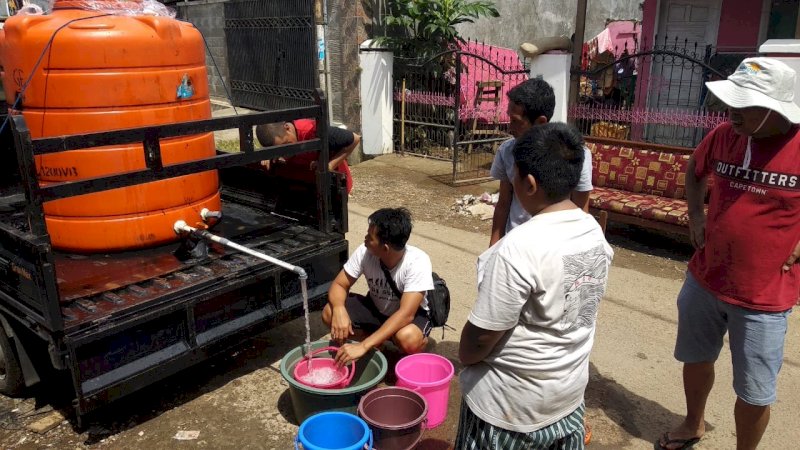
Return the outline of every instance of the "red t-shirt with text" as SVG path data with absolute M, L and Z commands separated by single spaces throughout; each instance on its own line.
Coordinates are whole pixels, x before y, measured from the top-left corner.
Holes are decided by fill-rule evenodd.
M 710 191 L 704 248 L 697 250 L 689 264 L 689 269 L 698 281 L 724 301 L 736 305 L 762 311 L 786 311 L 794 306 L 800 294 L 800 268 L 796 264 L 787 272 L 782 272 L 782 266 L 800 239 L 800 134 L 796 125 L 785 135 L 752 140 L 750 165 L 744 166 L 748 137 L 736 134 L 728 122 L 717 127 L 703 140 L 694 153 L 697 177 L 711 176 L 714 184 Z

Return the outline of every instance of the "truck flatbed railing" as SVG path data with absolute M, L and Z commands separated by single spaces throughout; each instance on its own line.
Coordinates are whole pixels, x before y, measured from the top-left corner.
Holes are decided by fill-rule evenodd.
M 211 170 L 245 165 L 265 160 L 291 156 L 312 151 L 318 152 L 317 177 L 320 209 L 319 213 L 320 231 L 329 231 L 330 188 L 327 182 L 329 156 L 327 127 L 319 127 L 316 139 L 266 148 L 255 148 L 252 129 L 256 125 L 305 118 L 313 118 L 319 123 L 328 123 L 327 110 L 323 91 L 317 91 L 317 105 L 275 111 L 155 126 L 142 127 L 101 132 L 33 139 L 23 116 L 18 114 L 12 119 L 18 159 L 29 206 L 28 215 L 32 233 L 37 236 L 46 234 L 42 202 L 120 188 Z M 35 156 L 108 145 L 138 143 L 142 143 L 146 168 L 139 170 L 73 181 L 50 183 L 46 186 L 40 186 L 36 173 Z M 220 155 L 164 166 L 159 141 L 167 138 L 225 130 L 238 128 L 240 139 L 240 152 Z
M 33 138 L 22 114 L 12 117 L 12 127 L 25 200 L 25 216 L 16 219 L 25 226 L 16 227 L 0 221 L 0 259 L 10 259 L 7 277 L 0 281 L 0 311 L 30 320 L 33 329 L 43 336 L 64 330 L 65 326 L 56 270 L 58 260 L 52 248 L 46 224 L 43 203 L 48 201 L 109 190 L 210 170 L 224 169 L 307 152 L 319 152 L 316 174 L 316 230 L 325 233 L 338 231 L 333 222 L 330 174 L 328 170 L 328 126 L 318 126 L 317 139 L 266 148 L 256 148 L 253 136 L 253 126 L 261 124 L 307 118 L 328 124 L 327 109 L 323 91 L 317 90 L 316 105 L 281 110 L 171 124 L 53 137 Z M 87 148 L 141 142 L 146 167 L 138 170 L 72 181 L 39 184 L 35 160 L 39 156 Z M 219 153 L 215 156 L 164 166 L 160 144 L 163 139 L 218 131 L 238 128 L 240 139 L 240 153 Z

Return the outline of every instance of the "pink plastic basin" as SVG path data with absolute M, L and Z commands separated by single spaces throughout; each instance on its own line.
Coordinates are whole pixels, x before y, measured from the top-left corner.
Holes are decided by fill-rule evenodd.
M 352 380 L 355 373 L 355 367 L 353 362 L 350 366 L 337 367 L 335 359 L 331 358 L 315 358 L 314 356 L 325 351 L 329 351 L 335 354 L 339 347 L 324 347 L 314 351 L 307 357 L 303 358 L 297 362 L 294 368 L 293 373 L 295 380 L 308 386 L 321 389 L 339 389 L 347 387 Z M 331 371 L 335 374 L 330 380 L 314 382 L 307 379 L 310 370 L 312 374 L 317 371 Z M 311 358 L 311 364 L 309 368 L 309 358 Z

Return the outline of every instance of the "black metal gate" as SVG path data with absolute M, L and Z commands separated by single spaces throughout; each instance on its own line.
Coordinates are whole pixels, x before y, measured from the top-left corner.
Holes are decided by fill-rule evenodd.
M 622 49 L 618 56 L 605 54 L 588 63 L 588 69 L 576 72 L 581 76 L 578 104 L 570 106 L 569 116 L 586 135 L 694 148 L 709 131 L 726 119 L 726 107 L 710 95 L 704 83 L 711 80 L 724 79 L 748 54 L 718 54 L 713 47 L 683 40 L 665 38 L 657 40 L 655 45 L 649 48 L 643 44 L 641 49 Z
M 228 52 L 228 61 L 232 100 L 234 105 L 260 110 L 269 110 L 312 105 L 314 90 L 318 87 L 314 0 L 237 0 L 224 3 L 225 24 L 224 28 Z

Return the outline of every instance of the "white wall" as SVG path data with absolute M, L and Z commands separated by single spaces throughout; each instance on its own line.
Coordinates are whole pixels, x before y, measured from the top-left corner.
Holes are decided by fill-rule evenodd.
M 795 84 L 795 95 L 794 102 L 800 105 L 800 39 L 771 39 L 762 44 L 759 49 L 759 54 L 780 60 L 786 64 L 797 72 L 797 76 Z
M 577 6 L 577 1 L 551 0 L 493 0 L 500 14 L 499 18 L 481 18 L 473 24 L 463 24 L 458 28 L 462 36 L 481 40 L 489 44 L 516 49 L 523 43 L 535 38 L 563 35 L 570 37 L 574 31 L 574 25 Z M 642 19 L 641 0 L 592 0 L 587 2 L 585 41 L 595 36 L 603 30 L 607 19 L 617 20 Z
M 365 155 L 379 155 L 393 152 L 392 134 L 393 130 L 392 72 L 393 66 L 393 54 L 389 51 L 378 51 L 369 48 L 371 40 L 363 42 L 359 56 L 361 72 L 360 79 L 362 148 Z
M 556 122 L 567 122 L 570 71 L 571 57 L 571 53 L 554 53 L 538 55 L 531 60 L 530 78 L 540 77 L 550 84 L 553 88 L 555 96 L 555 107 L 554 114 L 551 121 Z

